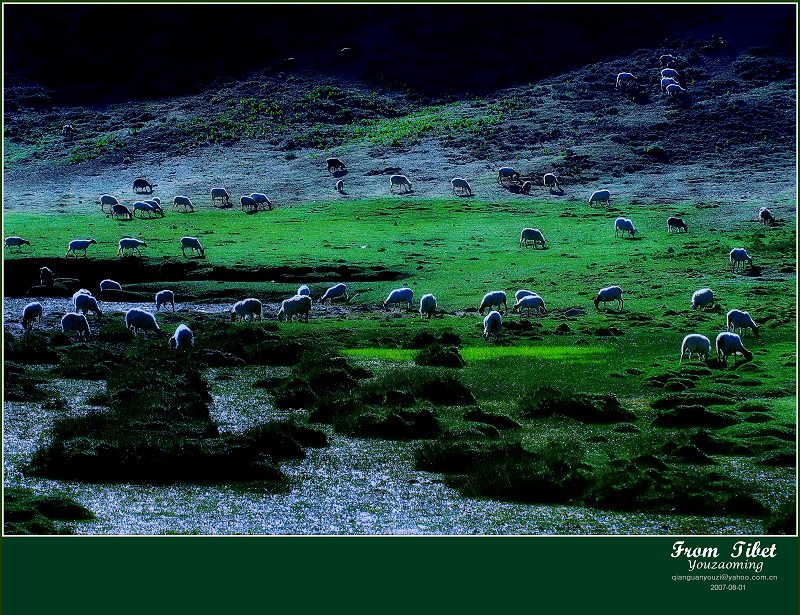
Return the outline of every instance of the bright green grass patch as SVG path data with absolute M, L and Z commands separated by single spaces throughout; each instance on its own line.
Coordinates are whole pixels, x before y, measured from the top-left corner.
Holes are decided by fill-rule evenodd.
M 391 361 L 408 361 L 413 360 L 418 351 L 411 349 L 366 348 L 355 348 L 351 349 L 345 349 L 341 352 L 347 356 L 359 358 L 384 360 Z
M 479 361 L 509 358 L 534 358 L 543 360 L 562 361 L 600 361 L 600 355 L 608 353 L 612 349 L 600 347 L 544 346 L 489 346 L 483 347 L 472 346 L 461 349 L 461 353 L 466 361 Z M 406 361 L 413 360 L 418 351 L 411 349 L 362 348 L 344 349 L 343 354 L 354 357 L 399 361 Z

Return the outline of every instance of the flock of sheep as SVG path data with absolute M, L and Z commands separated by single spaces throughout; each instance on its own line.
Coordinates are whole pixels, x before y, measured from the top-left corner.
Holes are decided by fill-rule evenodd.
M 660 87 L 661 91 L 665 91 L 668 96 L 684 98 L 688 97 L 688 91 L 679 83 L 680 73 L 673 67 L 679 63 L 677 58 L 669 54 L 660 56 L 661 65 L 665 67 L 660 72 Z M 638 84 L 638 80 L 636 76 L 629 72 L 621 72 L 617 75 L 616 84 L 616 88 L 625 88 L 631 85 Z

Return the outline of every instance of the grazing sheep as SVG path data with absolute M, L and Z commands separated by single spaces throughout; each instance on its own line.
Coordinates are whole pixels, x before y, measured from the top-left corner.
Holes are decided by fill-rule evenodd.
M 71 331 L 74 331 L 78 333 L 78 338 L 82 339 L 85 333 L 89 337 L 91 336 L 91 332 L 87 318 L 84 314 L 68 313 L 61 318 L 61 329 L 64 334 L 66 334 Z
M 186 257 L 185 251 L 186 247 L 191 249 L 190 255 L 197 251 L 200 257 L 204 257 L 204 249 L 198 239 L 193 237 L 183 237 L 181 240 L 181 247 L 184 257 Z
M 764 224 L 769 225 L 775 223 L 775 219 L 773 215 L 769 209 L 765 207 L 761 207 L 759 211 L 759 221 Z
M 540 230 L 532 228 L 524 228 L 521 232 L 519 245 L 529 245 L 531 241 L 535 250 L 538 243 L 544 249 L 545 247 L 545 240 Z
M 150 200 L 156 202 L 159 206 L 161 205 L 161 201 L 159 197 L 154 197 Z
M 130 209 L 124 205 L 120 204 L 112 205 L 112 217 L 123 217 L 132 220 L 134 216 Z
M 623 217 L 617 217 L 614 224 L 615 233 L 615 237 L 617 237 L 619 232 L 621 232 L 623 238 L 626 231 L 628 232 L 630 237 L 633 238 L 636 232 L 637 232 L 631 220 Z
M 410 309 L 413 301 L 413 290 L 407 287 L 405 288 L 395 289 L 390 292 L 383 304 L 383 308 L 386 309 L 389 304 L 395 304 L 406 303 L 408 309 Z
M 682 363 L 685 354 L 688 352 L 688 360 L 691 360 L 693 352 L 698 358 L 702 357 L 706 362 L 709 358 L 711 345 L 709 338 L 699 334 L 690 334 L 685 336 L 682 342 L 680 358 L 679 363 Z
M 64 139 L 71 140 L 77 136 L 77 132 L 75 128 L 69 123 L 63 125 L 61 133 Z
M 235 321 L 240 318 L 243 320 L 258 318 L 259 321 L 262 320 L 262 302 L 255 298 L 248 298 L 238 302 L 231 308 L 230 315 L 231 321 Z
M 339 159 L 337 158 L 327 158 L 326 163 L 328 172 L 336 172 L 345 171 L 346 167 L 344 163 Z
M 662 66 L 670 66 L 670 64 L 674 64 L 677 62 L 677 58 L 670 54 L 661 55 L 659 59 Z
M 661 78 L 671 78 L 676 80 L 676 82 L 679 75 L 678 71 L 672 68 L 665 68 L 661 70 Z
M 435 315 L 437 307 L 437 301 L 435 296 L 429 293 L 422 296 L 420 302 L 420 306 L 419 310 L 420 316 L 427 316 L 429 319 Z
M 175 297 L 173 291 L 169 290 L 162 290 L 155 295 L 155 299 L 156 311 L 160 311 L 161 305 L 166 306 L 167 304 L 171 304 L 173 313 L 175 310 Z
M 492 291 L 485 294 L 479 307 L 479 312 L 482 316 L 484 309 L 496 306 L 499 308 L 502 304 L 504 306 L 506 313 L 508 310 L 506 295 L 505 291 Z
M 189 197 L 183 195 L 179 195 L 174 197 L 173 202 L 173 209 L 177 209 L 179 206 L 183 208 L 184 211 L 188 211 L 193 212 L 194 208 L 192 203 Z
M 529 195 L 532 189 L 533 185 L 531 181 L 524 181 L 520 189 L 521 194 Z
M 729 355 L 734 355 L 734 367 L 736 364 L 736 354 L 742 354 L 748 362 L 752 359 L 752 353 L 744 347 L 740 336 L 734 333 L 726 332 L 721 332 L 716 339 L 716 346 L 718 361 L 721 360 L 723 365 L 727 365 L 727 359 Z
M 117 198 L 111 195 L 105 194 L 100 196 L 100 200 L 101 210 L 106 214 L 105 206 L 109 206 L 111 212 L 113 212 L 113 207 L 120 204 Z
M 541 313 L 547 313 L 547 310 L 543 300 L 540 296 L 533 294 L 519 298 L 511 310 L 511 312 L 522 312 L 523 309 L 528 311 L 535 310 L 537 316 Z
M 732 265 L 732 271 L 735 272 L 739 267 L 741 263 L 742 265 L 743 270 L 747 267 L 743 263 L 748 263 L 752 266 L 752 258 L 748 254 L 745 249 L 741 248 L 734 248 L 729 255 L 730 261 Z
M 516 290 L 515 297 L 516 301 L 518 301 L 522 298 L 528 296 L 538 296 L 538 294 L 532 291 L 525 289 L 521 289 L 517 291 Z
M 70 252 L 77 258 L 76 250 L 84 250 L 84 256 L 87 257 L 87 250 L 90 245 L 98 243 L 93 239 L 89 239 L 87 240 L 73 240 L 69 242 L 68 249 L 65 255 L 65 258 L 68 257 Z
M 255 200 L 251 197 L 247 195 L 240 196 L 240 206 L 242 211 L 258 211 L 258 205 Z
M 22 318 L 22 327 L 26 330 L 33 328 L 34 323 L 40 323 L 43 312 L 43 307 L 41 303 L 37 302 L 32 302 L 23 307 Z
M 677 80 L 671 77 L 662 77 L 660 81 L 660 87 L 661 91 L 665 91 L 666 88 L 670 85 L 680 85 Z
M 502 319 L 501 314 L 497 311 L 490 311 L 488 315 L 485 317 L 483 322 L 484 326 L 483 336 L 486 341 L 493 333 L 496 342 L 499 338 L 499 334 L 502 327 Z
M 273 209 L 273 204 L 268 198 L 265 194 L 259 193 L 252 193 L 249 197 L 255 201 L 257 207 L 264 204 L 266 205 L 270 211 Z
M 144 213 L 148 213 L 148 218 L 152 217 L 152 214 L 157 214 L 158 212 L 155 206 L 151 204 L 144 201 L 137 201 L 133 203 L 133 214 L 135 215 L 138 210 L 140 213 L 140 218 L 144 218 Z M 160 206 L 158 209 L 161 210 Z M 162 213 L 163 216 L 163 210 Z
M 468 195 L 473 195 L 471 188 L 468 182 L 464 178 L 456 177 L 451 179 L 451 183 L 454 195 L 459 193 L 456 192 L 456 188 L 459 188 L 459 192 L 462 196 L 466 193 Z
M 309 296 L 311 295 L 310 288 L 306 285 L 301 285 L 298 289 L 296 294 L 299 295 L 305 295 Z
M 210 194 L 213 207 L 214 206 L 215 200 L 220 199 L 222 205 L 231 206 L 230 200 L 230 196 L 226 189 L 221 187 L 211 188 Z
M 551 190 L 554 188 L 560 191 L 561 189 L 557 178 L 555 174 L 551 173 L 546 173 L 543 177 L 543 185 Z
M 162 217 L 166 216 L 165 215 L 163 210 L 158 199 L 152 199 L 143 201 L 152 207 L 154 212 Z
M 133 192 L 136 193 L 144 192 L 151 193 L 153 192 L 153 188 L 157 186 L 157 184 L 150 184 L 146 179 L 140 178 L 136 178 L 133 183 Z
M 40 285 L 48 287 L 52 287 L 56 277 L 53 271 L 47 267 L 41 267 L 40 270 Z
M 617 75 L 616 84 L 616 88 L 620 88 L 629 84 L 633 83 L 633 84 L 637 83 L 636 77 L 632 74 L 628 72 L 621 72 Z
M 103 279 L 100 284 L 100 291 L 115 290 L 122 290 L 121 284 L 113 280 L 109 279 Z
M 726 330 L 736 332 L 737 328 L 745 334 L 748 329 L 752 330 L 757 338 L 759 337 L 759 327 L 753 320 L 748 312 L 734 309 L 727 312 L 726 323 Z
M 593 192 L 588 201 L 589 205 L 593 206 L 594 202 L 601 203 L 608 205 L 610 201 L 610 192 L 606 189 L 598 190 Z
M 327 300 L 331 302 L 335 299 L 343 297 L 345 301 L 349 301 L 347 285 L 343 283 L 339 283 L 327 289 L 320 300 L 320 304 L 323 304 Z
M 342 181 L 341 179 L 336 182 L 335 186 L 335 190 L 340 193 L 344 193 L 344 186 L 343 179 Z
M 76 313 L 81 313 L 86 314 L 89 312 L 94 312 L 97 317 L 102 317 L 103 315 L 96 298 L 83 288 L 75 293 L 72 298 L 74 307 Z
M 126 237 L 119 240 L 118 255 L 124 257 L 126 248 L 127 249 L 135 250 L 138 255 L 141 256 L 140 251 L 141 246 L 147 247 L 147 242 L 133 238 Z
M 672 229 L 676 229 L 679 234 L 682 228 L 687 233 L 688 231 L 688 227 L 681 217 L 668 217 L 667 223 L 668 229 L 668 233 L 672 233 Z
M 708 288 L 704 288 L 693 293 L 691 300 L 691 305 L 692 309 L 701 309 L 712 306 L 714 303 L 714 296 L 712 290 Z
M 138 331 L 153 331 L 157 336 L 165 334 L 159 327 L 153 314 L 137 308 L 132 308 L 126 312 L 124 320 L 126 328 L 130 330 L 135 337 Z
M 17 251 L 21 253 L 22 251 L 22 245 L 31 245 L 30 241 L 19 237 L 14 236 L 8 237 L 5 240 L 4 248 L 8 248 L 11 254 L 11 247 L 16 247 L 19 249 Z
M 411 184 L 409 180 L 406 176 L 402 175 L 392 175 L 390 178 L 390 192 L 393 192 L 394 186 L 399 186 L 403 187 L 403 192 L 407 192 L 412 190 Z
M 520 182 L 520 173 L 516 171 L 511 167 L 502 167 L 498 169 L 498 174 L 497 183 L 502 186 L 506 180 L 510 180 L 513 182 Z
M 173 336 L 169 339 L 168 344 L 171 349 L 187 350 L 194 346 L 194 337 L 193 333 L 186 324 L 181 324 L 177 327 Z
M 299 294 L 283 301 L 277 315 L 279 322 L 285 319 L 290 323 L 294 316 L 304 317 L 304 320 L 307 324 L 312 305 L 312 300 L 310 296 Z
M 610 286 L 599 290 L 597 295 L 593 301 L 596 309 L 599 309 L 599 303 L 602 302 L 605 309 L 605 303 L 613 301 L 617 301 L 619 310 L 624 308 L 624 301 L 622 297 L 622 289 L 618 286 Z
M 688 95 L 688 91 L 677 84 L 670 84 L 666 86 L 666 90 L 667 94 L 671 97 L 685 96 Z

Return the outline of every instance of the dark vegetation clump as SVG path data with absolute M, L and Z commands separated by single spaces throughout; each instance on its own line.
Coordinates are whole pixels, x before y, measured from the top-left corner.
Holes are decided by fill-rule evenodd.
M 59 362 L 59 354 L 52 349 L 48 336 L 34 331 L 26 334 L 20 337 L 16 336 L 9 332 L 6 332 L 4 343 L 4 359 L 6 362 L 11 361 L 20 363 L 41 364 L 55 364 Z
M 796 503 L 794 499 L 780 505 L 777 509 L 775 509 L 765 523 L 766 534 L 783 534 L 792 535 L 796 533 L 797 522 Z
M 120 357 L 116 353 L 93 346 L 85 345 L 72 347 L 69 352 L 62 353 L 59 364 L 53 368 L 53 374 L 59 377 L 94 380 L 104 380 L 109 378 L 113 368 L 120 363 Z
M 463 416 L 464 420 L 483 423 L 491 425 L 495 427 L 499 430 L 518 429 L 522 427 L 517 421 L 505 415 L 488 413 L 478 408 L 476 408 L 466 412 Z
M 438 343 L 432 343 L 418 352 L 415 359 L 415 364 L 423 366 L 459 368 L 464 366 L 465 362 L 457 346 L 445 345 Z
M 282 339 L 277 333 L 260 324 L 236 322 L 205 321 L 195 325 L 196 350 L 217 366 L 230 365 L 237 362 L 232 356 L 248 364 L 290 366 L 297 363 L 304 349 L 298 341 Z
M 736 403 L 736 400 L 731 397 L 715 393 L 705 392 L 685 392 L 683 393 L 675 393 L 658 398 L 651 403 L 651 407 L 655 409 L 675 408 L 676 406 L 697 405 L 730 405 Z
M 343 431 L 351 435 L 366 437 L 374 437 L 395 440 L 420 439 L 429 439 L 438 436 L 441 431 L 441 427 L 433 412 L 429 407 L 417 410 L 406 410 L 397 408 L 389 410 L 376 409 L 359 413 L 349 419 L 344 425 Z
M 89 510 L 65 496 L 57 495 L 42 496 L 29 489 L 16 487 L 4 489 L 4 533 L 15 535 L 40 535 L 73 534 L 73 530 L 67 522 L 90 520 L 94 518 L 94 514 Z
M 423 331 L 414 335 L 409 342 L 403 344 L 403 348 L 416 349 L 422 349 L 434 344 L 445 346 L 451 346 L 460 347 L 462 343 L 461 337 L 450 329 L 443 329 L 438 335 L 429 331 Z
M 596 424 L 603 424 L 635 420 L 634 413 L 624 408 L 616 397 L 610 394 L 596 395 L 577 393 L 566 393 L 553 387 L 544 387 L 533 390 L 521 398 L 519 404 L 523 417 L 530 419 L 548 418 L 556 414 L 566 416 L 585 423 Z
M 5 365 L 4 396 L 5 401 L 28 402 L 33 402 L 46 400 L 50 397 L 49 393 L 37 386 L 43 384 L 45 380 L 34 376 L 22 366 L 8 362 Z
M 713 412 L 700 405 L 680 405 L 672 409 L 665 411 L 652 421 L 652 425 L 659 427 L 702 427 L 719 428 L 729 426 L 740 422 L 740 420 L 731 414 L 719 412 Z

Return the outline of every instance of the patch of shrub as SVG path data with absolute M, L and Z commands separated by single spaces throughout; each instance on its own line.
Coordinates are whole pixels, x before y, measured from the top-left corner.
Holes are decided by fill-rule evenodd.
M 19 338 L 11 333 L 6 333 L 4 344 L 4 360 L 22 363 L 43 364 L 55 364 L 59 362 L 59 354 L 52 349 L 50 341 L 46 335 L 36 331 L 32 331 Z
M 459 351 L 458 347 L 454 346 L 447 346 L 437 343 L 432 343 L 418 352 L 415 358 L 415 364 L 423 366 L 432 366 L 439 367 L 460 368 L 464 366 L 465 362 Z
M 784 503 L 774 510 L 766 521 L 765 524 L 767 534 L 782 534 L 793 535 L 796 530 L 797 521 L 796 510 L 796 502 L 793 500 Z
M 489 424 L 500 430 L 513 429 L 517 429 L 522 427 L 517 421 L 507 416 L 500 414 L 495 414 L 487 413 L 477 407 L 466 412 L 463 416 L 464 420 Z
M 704 427 L 719 428 L 729 426 L 740 422 L 740 420 L 729 414 L 713 412 L 700 405 L 680 405 L 663 413 L 652 421 L 652 425 L 659 427 Z
M 6 534 L 22 535 L 29 534 L 44 535 L 67 534 L 74 534 L 73 530 L 63 522 L 91 520 L 95 515 L 89 510 L 67 497 L 59 494 L 46 496 L 38 495 L 30 489 L 14 487 L 4 489 L 4 530 Z
M 532 390 L 520 399 L 519 406 L 523 417 L 530 419 L 547 418 L 556 414 L 570 417 L 585 423 L 602 424 L 626 421 L 630 422 L 635 420 L 635 414 L 624 408 L 616 397 L 610 394 L 597 395 L 565 393 L 553 387 L 544 387 Z
M 375 437 L 398 440 L 436 438 L 441 432 L 441 428 L 437 419 L 431 409 L 426 408 L 421 410 L 407 410 L 397 409 L 386 412 L 375 411 L 356 414 L 347 424 L 345 431 L 357 436 Z

